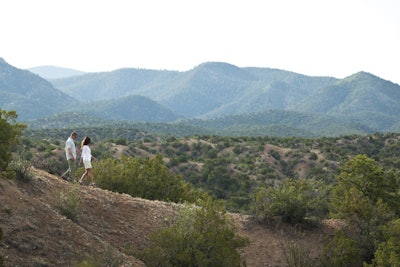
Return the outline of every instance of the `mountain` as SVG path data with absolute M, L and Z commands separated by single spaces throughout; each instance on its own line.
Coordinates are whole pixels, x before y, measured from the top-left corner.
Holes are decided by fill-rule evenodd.
M 223 62 L 206 62 L 186 72 L 178 72 L 132 69 L 122 69 L 107 73 L 90 74 L 65 79 L 51 80 L 54 86 L 75 97 L 86 94 L 94 101 L 133 95 L 139 95 L 146 96 L 185 118 L 213 119 L 233 115 L 254 114 L 270 110 L 289 111 L 298 112 L 304 114 L 316 114 L 320 117 L 329 116 L 328 121 L 334 117 L 345 128 L 339 127 L 340 132 L 351 132 L 356 128 L 371 131 L 390 131 L 399 120 L 398 115 L 400 111 L 400 86 L 365 72 L 360 72 L 342 79 L 331 77 L 314 77 L 277 69 L 248 67 L 242 68 Z
M 4 110 L 16 110 L 21 120 L 28 120 L 53 114 L 74 104 L 77 102 L 74 98 L 53 87 L 53 85 L 41 77 L 26 70 L 20 70 L 8 64 L 4 59 L 0 58 L 0 108 Z
M 400 86 L 366 72 L 359 72 L 342 79 L 331 77 L 313 77 L 278 69 L 249 67 L 241 68 L 225 62 L 205 62 L 186 72 L 161 70 L 135 69 L 124 68 L 109 72 L 91 73 L 71 77 L 45 80 L 27 71 L 22 71 L 7 65 L 7 69 L 0 70 L 1 78 L 3 80 L 0 104 L 3 109 L 16 109 L 23 119 L 38 119 L 60 113 L 73 112 L 99 117 L 108 120 L 167 123 L 178 121 L 189 123 L 191 119 L 200 119 L 204 121 L 204 131 L 225 134 L 274 134 L 308 136 L 355 134 L 392 131 L 398 129 L 400 109 Z M 36 99 L 32 97 L 32 91 L 37 92 Z M 224 126 L 224 120 L 232 123 Z M 264 114 L 268 119 L 260 119 Z M 46 85 L 49 89 L 43 90 Z M 242 122 L 243 118 L 248 121 Z
M 85 74 L 85 72 L 68 68 L 59 67 L 55 66 L 40 66 L 36 67 L 30 68 L 27 70 L 38 75 L 45 79 L 51 79 L 64 78 L 81 75 Z
M 53 85 L 69 95 L 86 102 L 91 101 L 108 100 L 132 95 L 140 95 L 152 98 L 157 101 L 157 96 L 163 94 L 165 90 L 172 89 L 168 84 L 180 73 L 175 71 L 161 71 L 141 69 L 119 69 L 110 72 L 90 73 L 84 75 L 61 79 L 49 80 Z
M 321 88 L 305 100 L 292 107 L 293 110 L 310 113 L 315 113 L 348 118 L 354 121 L 362 123 L 374 129 L 380 130 L 389 128 L 399 121 L 400 107 L 400 86 L 391 82 L 382 79 L 369 73 L 364 72 L 360 72 L 338 81 L 330 86 Z
M 223 135 L 261 136 L 263 135 L 274 136 L 290 136 L 307 137 L 330 136 L 338 136 L 356 134 L 369 134 L 374 132 L 374 129 L 368 127 L 362 124 L 343 119 L 339 119 L 333 116 L 329 116 L 307 113 L 302 113 L 293 111 L 277 110 L 267 110 L 267 111 L 249 114 L 231 115 L 218 118 L 204 120 L 194 119 L 181 122 L 188 125 L 200 127 L 215 131 L 216 134 Z
M 130 95 L 125 97 L 116 99 L 99 101 L 80 104 L 81 105 L 73 110 L 85 114 L 89 114 L 106 119 L 115 120 L 124 120 L 148 122 L 171 122 L 184 117 L 179 115 L 154 101 L 144 96 Z
M 191 70 L 184 72 L 146 70 L 136 69 L 121 69 L 110 72 L 89 74 L 63 79 L 51 80 L 52 84 L 57 88 L 74 97 L 91 101 L 103 100 L 122 97 L 132 94 L 146 96 L 165 106 L 173 111 L 186 117 L 210 118 L 228 115 L 263 111 L 267 109 L 284 109 L 304 98 L 319 88 L 329 85 L 338 80 L 330 77 L 311 77 L 283 70 L 255 68 L 240 68 L 228 63 L 218 62 L 207 62 L 200 65 Z

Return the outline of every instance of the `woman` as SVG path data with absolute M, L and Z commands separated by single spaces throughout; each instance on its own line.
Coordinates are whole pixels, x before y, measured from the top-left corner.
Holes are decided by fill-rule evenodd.
M 90 183 L 91 186 L 95 186 L 94 179 L 91 162 L 92 160 L 93 159 L 97 161 L 99 160 L 93 156 L 92 157 L 91 150 L 89 144 L 91 143 L 91 139 L 89 137 L 85 137 L 82 141 L 81 146 L 81 153 L 80 164 L 84 163 L 85 171 L 79 181 L 80 184 L 83 184 L 83 180 L 85 177 L 89 177 Z

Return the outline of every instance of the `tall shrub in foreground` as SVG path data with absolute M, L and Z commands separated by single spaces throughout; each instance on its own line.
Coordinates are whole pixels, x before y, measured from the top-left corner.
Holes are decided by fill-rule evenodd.
M 400 266 L 400 218 L 391 222 L 383 228 L 385 241 L 379 243 L 378 248 L 375 252 L 375 257 L 372 264 L 369 266 Z
M 26 128 L 26 125 L 17 123 L 16 120 L 18 116 L 15 111 L 6 111 L 0 109 L 0 173 L 6 170 L 10 161 L 12 160 L 11 150 L 18 144 L 22 129 Z
M 198 267 L 215 266 L 226 267 L 245 266 L 237 249 L 247 245 L 247 239 L 236 235 L 234 227 L 221 203 L 212 202 L 208 200 L 199 207 L 195 206 L 186 206 L 179 214 L 175 224 L 157 231 L 151 235 L 149 247 L 139 253 L 138 257 L 145 262 L 146 266 L 153 267 L 159 266 L 168 267 Z
M 347 227 L 343 232 L 347 238 L 354 240 L 360 251 L 361 258 L 361 262 L 370 263 L 373 261 L 375 252 L 378 247 L 379 240 L 384 239 L 382 229 L 390 222 L 399 216 L 400 193 L 399 178 L 393 170 L 385 170 L 374 160 L 369 158 L 365 155 L 358 155 L 347 162 L 341 169 L 341 173 L 336 177 L 337 183 L 332 192 L 331 210 L 332 216 L 346 221 Z

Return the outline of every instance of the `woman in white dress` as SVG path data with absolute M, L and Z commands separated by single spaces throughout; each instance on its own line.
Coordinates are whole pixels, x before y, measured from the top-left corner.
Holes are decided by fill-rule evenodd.
M 90 184 L 91 186 L 95 186 L 93 173 L 91 161 L 93 160 L 98 161 L 98 159 L 94 157 L 91 153 L 90 142 L 91 144 L 91 140 L 90 138 L 86 136 L 82 141 L 81 146 L 81 156 L 79 164 L 83 164 L 81 163 L 83 162 L 85 169 L 85 171 L 79 181 L 80 184 L 83 184 L 83 180 L 85 177 L 89 177 Z

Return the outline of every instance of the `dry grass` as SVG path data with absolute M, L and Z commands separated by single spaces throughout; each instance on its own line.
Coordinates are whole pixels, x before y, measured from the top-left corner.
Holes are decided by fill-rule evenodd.
M 76 186 L 48 173 L 38 170 L 33 170 L 34 176 L 29 183 L 24 183 L 0 178 L 0 226 L 3 230 L 4 237 L 0 244 L 0 254 L 4 256 L 5 266 L 72 266 L 83 259 L 109 257 L 111 251 L 116 259 L 124 260 L 124 266 L 145 266 L 141 261 L 125 254 L 126 248 L 143 249 L 148 243 L 148 238 L 150 233 L 169 223 L 173 218 L 180 206 L 177 204 L 146 200 L 91 187 L 81 186 L 77 188 L 79 196 L 80 207 L 77 212 L 75 221 L 70 220 L 61 214 L 58 207 L 60 194 L 69 190 Z M 292 243 L 301 244 L 310 251 L 311 255 L 317 255 L 324 238 L 332 232 L 336 225 L 330 221 L 310 230 L 304 230 L 286 225 L 277 223 L 266 226 L 253 221 L 251 217 L 238 214 L 232 214 L 237 226 L 239 234 L 249 237 L 250 244 L 240 251 L 249 266 L 285 266 L 285 252 Z

